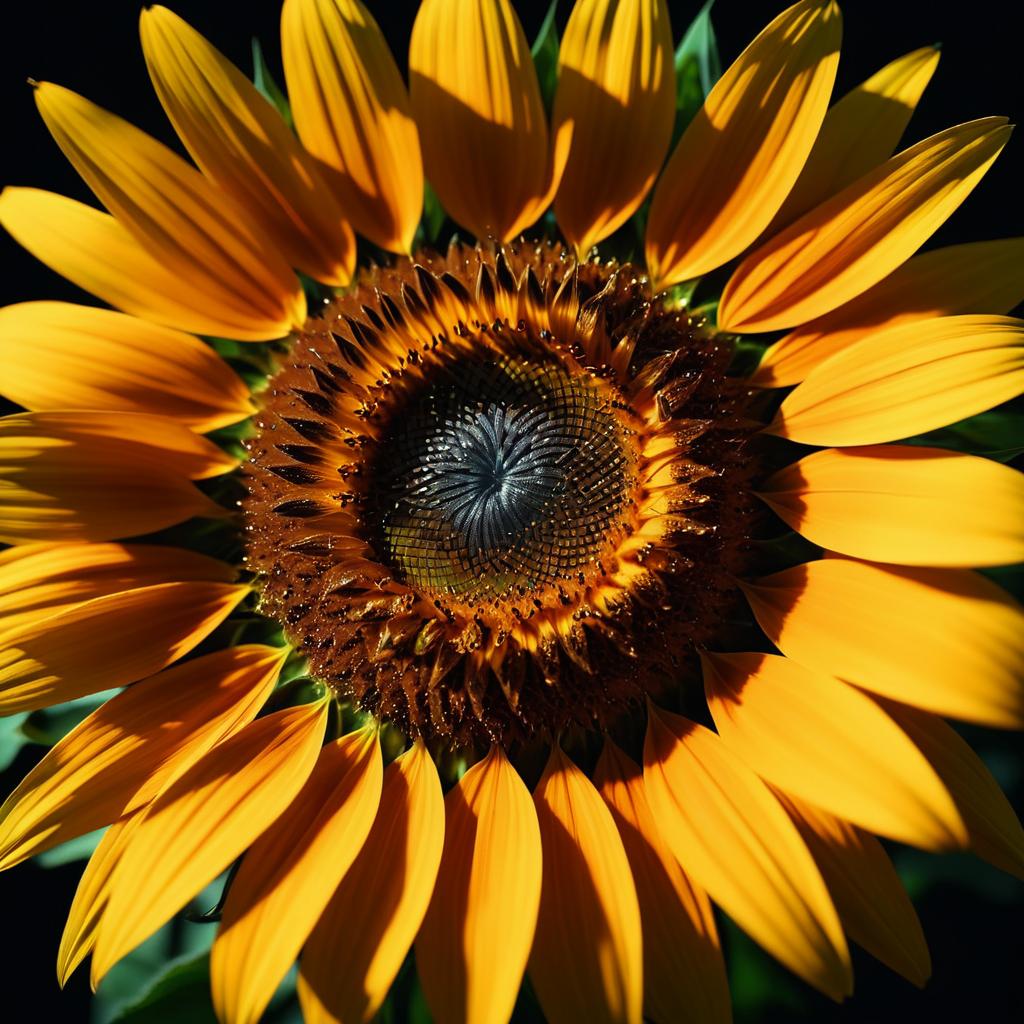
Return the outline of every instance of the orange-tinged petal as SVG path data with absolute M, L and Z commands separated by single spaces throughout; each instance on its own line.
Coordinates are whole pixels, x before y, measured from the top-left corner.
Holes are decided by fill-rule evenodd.
M 441 858 L 445 830 L 443 797 L 437 771 L 425 746 L 419 742 L 386 769 L 378 813 L 363 847 L 334 893 L 307 942 L 302 957 L 298 988 L 305 1024 L 367 1024 L 377 1012 L 403 962 L 427 910 Z
M 202 281 L 181 276 L 174 265 L 152 256 L 116 218 L 64 196 L 36 189 L 7 187 L 0 195 L 0 223 L 20 244 L 42 262 L 78 286 L 125 312 L 178 330 L 256 342 L 288 333 L 289 325 L 262 322 L 250 312 L 242 312 L 211 296 Z
M 533 940 L 541 891 L 542 855 L 537 816 L 530 794 L 500 748 L 494 746 L 486 758 L 472 767 L 446 796 L 444 849 L 433 895 L 415 944 L 417 966 L 427 1002 L 438 1024 L 506 1024 L 511 1014 Z
M 867 695 L 831 676 L 808 669 L 788 658 L 754 653 L 726 654 L 704 653 L 701 658 L 709 708 L 722 741 L 767 782 L 810 803 L 876 833 L 928 849 L 952 849 L 966 845 L 967 834 L 957 809 L 938 775 L 909 738 Z
M 971 747 L 948 725 L 939 718 L 926 712 L 887 700 L 882 704 L 917 745 L 945 782 L 966 824 L 972 848 L 976 854 L 1003 870 L 1024 879 L 1024 829 L 1011 805 L 988 769 Z
M 306 314 L 305 296 L 290 267 L 244 209 L 172 151 L 127 122 L 69 90 L 51 83 L 40 83 L 35 90 L 36 104 L 56 141 L 96 195 L 143 249 L 204 295 L 210 307 L 232 317 L 267 339 L 280 337 L 303 324 Z
M 938 318 L 893 327 L 867 336 L 818 365 L 785 400 L 767 431 L 804 444 L 819 446 L 863 445 L 896 440 L 941 427 L 984 411 L 1013 398 L 1024 391 L 1024 321 L 1007 317 L 969 315 Z
M 593 780 L 612 813 L 628 859 L 637 894 L 642 924 L 644 1014 L 658 1024 L 727 1024 L 731 1020 L 729 988 L 711 903 L 706 893 L 686 875 L 663 841 L 644 792 L 642 769 L 610 741 L 606 740 Z
M 794 972 L 837 1001 L 850 992 L 852 984 L 848 950 L 836 912 L 818 870 L 792 822 L 764 784 L 709 730 L 684 718 L 651 707 L 644 753 L 645 791 L 665 843 L 683 867 L 739 926 Z
M 905 261 L 938 229 L 974 188 L 1006 144 L 1012 129 L 1003 118 L 993 116 L 950 128 L 905 150 L 808 213 L 744 259 L 725 286 L 718 312 L 719 327 L 730 332 L 763 332 L 790 328 L 820 317 L 867 290 Z
M 54 746 L 0 807 L 0 870 L 46 849 L 109 824 L 145 804 L 158 793 L 171 775 L 179 773 L 225 736 L 254 718 L 271 692 L 287 650 L 248 645 L 215 652 L 169 668 L 121 692 L 96 710 Z
M 117 312 L 67 303 L 39 301 L 15 304 L 0 310 L 0 361 L 5 367 L 3 394 L 31 411 L 94 410 L 160 414 L 203 432 L 242 420 L 255 410 L 244 382 L 210 347 L 193 336 Z
M 610 811 L 588 778 L 555 744 L 534 796 L 543 849 L 543 881 L 537 928 L 529 963 L 530 977 L 547 1020 L 554 1024 L 570 1024 L 577 1021 L 641 1024 L 643 991 L 643 960 L 640 910 L 627 855 Z
M 58 983 L 63 987 L 80 964 L 93 949 L 102 915 L 108 903 L 113 873 L 142 816 L 140 811 L 111 825 L 92 854 L 79 881 L 62 935 L 57 960 Z
M 31 446 L 30 438 L 40 438 L 42 447 L 63 445 L 127 446 L 120 451 L 122 459 L 136 461 L 140 470 L 150 463 L 162 465 L 168 473 L 179 473 L 193 480 L 204 479 L 230 472 L 239 462 L 211 442 L 173 420 L 157 414 L 82 410 L 78 411 L 52 411 L 14 414 L 0 419 L 3 435 L 12 454 Z M 87 453 L 76 451 L 76 457 L 84 459 Z
M 226 563 L 185 549 L 146 544 L 128 545 L 113 543 L 36 543 L 16 546 L 0 553 L 0 631 L 5 631 L 67 610 L 88 600 L 134 588 L 162 583 L 195 580 L 232 582 L 237 571 Z
M 1024 610 L 1001 588 L 979 574 L 961 569 L 900 568 L 835 557 L 804 564 L 741 586 L 761 627 L 782 653 L 806 666 L 841 678 L 876 693 L 946 715 L 1004 728 L 1024 728 Z
M 935 46 L 918 49 L 891 62 L 844 96 L 829 109 L 799 178 L 769 228 L 768 234 L 776 233 L 812 208 L 825 201 L 889 158 L 895 150 L 912 115 L 939 62 L 940 52 Z
M 380 798 L 383 769 L 377 731 L 372 726 L 325 745 L 307 781 L 285 812 L 251 847 L 231 885 L 210 962 L 213 1003 L 219 1019 L 230 1024 L 255 1024 L 260 1018 L 337 886 L 360 850 L 376 815 Z
M 803 380 L 816 366 L 872 331 L 944 315 L 974 313 L 1006 314 L 1024 300 L 1024 237 L 949 246 L 913 257 L 873 287 L 837 309 L 798 328 L 767 349 L 750 383 L 767 387 L 785 387 Z
M 156 930 L 227 867 L 284 812 L 309 776 L 320 750 L 327 714 L 327 700 L 266 715 L 222 742 L 178 778 L 149 805 L 113 873 L 108 904 L 101 923 L 93 956 L 92 979 L 95 985 L 115 963 Z
M 238 461 L 181 424 L 162 416 L 122 412 L 40 412 L 15 414 L 0 419 L 0 540 L 9 543 L 43 540 L 80 540 L 103 541 L 153 532 L 195 516 L 219 517 L 228 513 L 192 485 L 191 481 L 224 473 L 235 467 Z
M 823 120 L 837 69 L 842 20 L 837 4 L 823 0 L 801 0 L 770 23 L 723 75 L 680 140 L 655 189 L 648 222 L 646 242 L 647 265 L 657 288 L 693 278 L 719 267 L 743 251 L 761 235 L 796 182 Z
M 205 175 L 232 196 L 252 220 L 261 226 L 288 262 L 319 281 L 336 285 L 347 284 L 355 264 L 355 239 L 337 204 L 325 187 L 310 158 L 270 102 L 258 92 L 252 83 L 197 31 L 165 7 L 157 6 L 142 11 L 140 26 L 143 49 L 155 90 L 181 139 Z
M 1012 564 L 1024 560 L 1024 475 L 1004 465 L 977 457 L 932 448 L 903 446 L 869 446 L 857 448 L 821 450 L 776 473 L 763 486 L 758 495 L 791 527 L 820 546 L 859 558 L 900 564 L 962 567 Z
M 359 233 L 386 250 L 408 252 L 423 206 L 423 174 L 419 140 L 402 76 L 373 17 L 359 0 L 284 0 L 281 29 L 284 68 L 296 129 L 306 149 L 321 161 L 320 174 L 339 200 L 343 212 Z
M 572 142 L 555 199 L 556 218 L 565 237 L 581 254 L 612 233 L 631 216 L 643 200 L 662 165 L 670 142 L 675 114 L 675 82 L 671 28 L 665 0 L 578 0 L 572 10 L 559 51 L 559 76 L 552 118 L 554 136 L 564 123 L 572 123 Z
M 504 242 L 522 231 L 539 215 L 538 200 L 550 193 L 551 181 L 547 123 L 534 64 L 521 24 L 509 0 L 422 0 L 413 29 L 409 56 L 411 105 L 420 130 L 426 174 L 448 214 L 480 238 L 493 236 Z
M 0 633 L 0 713 L 6 714 L 43 707 L 132 683 L 160 671 L 201 643 L 250 592 L 250 586 L 202 581 L 183 581 L 142 587 L 90 600 L 60 614 L 36 620 Z
M 787 809 L 820 869 L 848 936 L 878 959 L 919 987 L 923 987 L 931 972 L 931 959 L 919 919 L 892 863 L 877 839 L 854 825 L 786 794 L 777 793 L 778 798 Z

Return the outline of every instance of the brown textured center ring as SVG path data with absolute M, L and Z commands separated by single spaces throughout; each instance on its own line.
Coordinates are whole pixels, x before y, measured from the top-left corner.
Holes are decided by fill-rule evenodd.
M 280 620 L 316 675 L 342 697 L 409 732 L 461 747 L 519 740 L 572 727 L 613 726 L 644 697 L 674 685 L 720 620 L 745 531 L 743 402 L 723 373 L 730 351 L 680 313 L 656 304 L 633 268 L 574 263 L 548 245 L 489 251 L 454 245 L 446 257 L 428 256 L 373 271 L 308 325 L 268 389 L 252 454 L 245 507 L 249 564 L 262 580 L 264 609 Z

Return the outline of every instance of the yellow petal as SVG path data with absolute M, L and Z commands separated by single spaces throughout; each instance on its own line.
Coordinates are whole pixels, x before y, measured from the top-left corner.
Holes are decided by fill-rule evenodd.
M 376 815 L 381 793 L 382 763 L 376 728 L 366 728 L 325 745 L 310 776 L 287 810 L 250 848 L 229 890 L 218 935 L 211 952 L 210 969 L 213 1003 L 219 1019 L 230 1024 L 256 1024 L 300 950 L 335 889 L 360 850 Z
M 365 844 L 334 893 L 307 942 L 302 957 L 298 988 L 305 1024 L 367 1024 L 377 1012 L 407 954 L 429 904 L 441 858 L 444 839 L 444 805 L 438 773 L 424 744 L 418 743 L 390 765 L 385 772 L 378 813 Z
M 354 235 L 307 155 L 280 115 L 248 79 L 197 31 L 165 7 L 143 9 L 140 26 L 143 49 L 155 90 L 184 144 L 206 176 L 231 195 L 252 221 L 260 225 L 290 265 L 295 266 L 317 280 L 334 285 L 345 285 L 351 277 L 356 255 Z
M 704 654 L 702 660 L 708 705 L 721 739 L 768 783 L 873 832 L 928 849 L 954 849 L 967 843 L 965 827 L 941 780 L 911 740 L 868 696 L 834 677 L 808 669 L 787 658 L 762 654 Z
M 156 415 L 120 412 L 41 412 L 10 415 L 0 419 L 0 541 L 15 543 L 38 540 L 108 540 L 153 532 L 195 516 L 222 516 L 228 513 L 193 486 L 190 481 L 222 474 L 235 467 L 237 461 L 210 442 L 175 421 Z
M 867 336 L 818 365 L 784 402 L 767 431 L 804 444 L 819 446 L 863 445 L 896 440 L 941 427 L 984 411 L 1013 398 L 1024 391 L 1024 321 L 1006 317 L 973 315 L 938 318 L 890 328 Z
M 23 303 L 0 309 L 0 360 L 5 368 L 2 390 L 6 397 L 32 411 L 96 410 L 161 414 L 203 432 L 242 420 L 254 410 L 246 385 L 210 347 L 190 335 L 116 312 L 66 303 L 41 301 Z
M 94 947 L 100 922 L 109 899 L 111 878 L 142 816 L 141 811 L 114 823 L 106 832 L 91 856 L 79 881 L 62 936 L 57 959 L 58 983 L 63 987 L 77 968 Z
M 320 175 L 337 197 L 343 212 L 359 233 L 386 250 L 408 252 L 423 206 L 423 174 L 419 141 L 406 89 L 394 60 L 375 20 L 360 0 L 284 0 L 281 29 L 284 68 L 296 129 L 306 149 L 321 161 Z
M 426 174 L 448 214 L 480 239 L 493 236 L 502 241 L 512 238 L 536 219 L 538 199 L 550 192 L 551 178 L 547 124 L 532 56 L 518 18 L 509 0 L 422 0 L 413 29 L 409 57 L 411 101 L 420 131 Z
M 923 987 L 931 972 L 930 955 L 917 914 L 888 856 L 876 838 L 847 822 L 785 794 L 776 794 L 789 813 L 821 871 L 848 936 L 881 961 L 919 987 Z
M 883 705 L 918 746 L 946 784 L 966 824 L 972 848 L 977 855 L 1004 870 L 1024 879 L 1024 829 L 1011 805 L 986 766 L 972 749 L 953 729 L 940 719 L 923 711 L 891 701 L 883 701 Z
M 1024 300 L 1024 237 L 949 246 L 913 257 L 873 287 L 837 309 L 789 333 L 766 351 L 750 382 L 765 387 L 785 387 L 803 380 L 816 366 L 872 331 L 944 315 L 974 313 L 1006 314 Z
M 554 1024 L 571 1024 L 578 1021 L 614 1024 L 641 1024 L 643 989 L 643 961 L 640 910 L 627 856 L 612 815 L 591 782 L 556 744 L 534 794 L 543 848 L 543 882 L 537 928 L 529 963 L 530 977 L 547 1020 Z
M 182 275 L 175 264 L 152 255 L 127 229 L 112 216 L 66 197 L 36 189 L 7 187 L 0 195 L 0 223 L 20 244 L 42 262 L 78 286 L 124 312 L 180 330 L 253 342 L 284 335 L 290 328 L 290 323 L 261 320 L 253 310 L 241 310 L 211 292 L 203 280 Z
M 610 741 L 606 740 L 593 780 L 610 809 L 625 848 L 636 889 L 642 922 L 644 1014 L 659 1024 L 728 1024 L 731 1019 L 729 987 L 711 904 L 707 894 L 686 875 L 663 841 L 644 792 L 642 769 Z
M 559 52 L 559 76 L 553 111 L 553 136 L 564 123 L 571 123 L 573 131 L 570 152 L 554 202 L 557 221 L 566 239 L 583 254 L 625 222 L 643 201 L 663 163 L 671 137 L 675 114 L 675 82 L 671 28 L 665 0 L 577 0 L 569 19 Z
M 645 791 L 664 841 L 680 863 L 736 923 L 791 970 L 836 1000 L 850 993 L 852 984 L 849 955 L 838 918 L 817 868 L 789 818 L 762 782 L 711 731 L 682 717 L 651 707 L 644 753 Z
M 950 128 L 907 149 L 811 211 L 743 260 L 724 289 L 718 313 L 718 325 L 726 331 L 761 332 L 790 328 L 826 314 L 871 287 L 911 256 L 945 221 L 975 187 L 1001 151 L 1012 130 L 1003 117 L 989 117 Z
M 52 748 L 0 807 L 0 870 L 51 847 L 104 826 L 150 801 L 172 775 L 195 761 L 223 737 L 254 718 L 269 695 L 283 662 L 285 650 L 249 645 L 220 651 L 173 666 L 113 697 L 83 721 Z
M 445 798 L 445 843 L 434 892 L 415 945 L 417 966 L 427 1002 L 438 1024 L 505 1024 L 511 1015 L 533 939 L 541 892 L 542 852 L 537 817 L 530 794 L 502 751 L 494 746 L 486 758 L 472 767 Z
M 93 599 L 57 615 L 33 621 L 0 634 L 0 713 L 6 714 L 43 707 L 128 684 L 158 672 L 194 648 L 219 625 L 250 592 L 250 586 L 201 581 L 184 581 L 147 586 Z
M 195 580 L 232 582 L 236 574 L 234 567 L 203 555 L 183 549 L 146 544 L 139 545 L 72 543 L 59 544 L 40 543 L 16 546 L 0 553 L 0 631 L 6 631 L 56 614 L 89 600 L 134 588 L 162 583 Z
M 655 189 L 648 222 L 646 245 L 647 265 L 657 288 L 693 278 L 719 267 L 746 249 L 765 230 L 800 174 L 824 117 L 838 64 L 842 20 L 836 3 L 823 0 L 801 0 L 772 21 L 723 75 L 680 140 Z
M 761 628 L 785 655 L 811 668 L 841 678 L 876 693 L 946 715 L 1003 728 L 1024 728 L 1024 611 L 1006 592 L 979 574 L 959 569 L 901 568 L 829 557 L 741 585 Z
M 102 919 L 93 956 L 92 978 L 95 985 L 115 963 L 156 930 L 229 865 L 284 812 L 309 776 L 319 752 L 326 720 L 327 701 L 288 709 L 262 717 L 215 747 L 160 794 L 147 809 L 111 878 L 109 903 Z
M 817 545 L 855 557 L 900 564 L 962 567 L 1000 565 L 1024 561 L 1024 474 L 986 459 L 930 448 L 903 445 L 821 450 L 778 472 L 763 485 L 760 496 L 785 522 Z
M 767 232 L 774 234 L 814 207 L 825 201 L 889 158 L 895 150 L 914 111 L 939 62 L 940 52 L 935 46 L 919 48 L 890 63 L 845 95 L 828 110 L 811 152 L 795 185 Z
M 303 325 L 306 313 L 304 295 L 291 269 L 262 231 L 235 201 L 166 147 L 132 125 L 66 88 L 43 82 L 35 88 L 36 103 L 55 140 L 95 194 L 144 249 L 206 295 L 209 305 L 222 308 L 271 339 Z

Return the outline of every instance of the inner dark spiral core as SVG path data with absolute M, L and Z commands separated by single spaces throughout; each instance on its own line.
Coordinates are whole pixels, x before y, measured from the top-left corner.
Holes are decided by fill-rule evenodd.
M 424 591 L 456 596 L 468 603 L 501 601 L 571 579 L 600 555 L 613 537 L 620 512 L 628 501 L 632 470 L 620 425 L 608 407 L 610 391 L 569 375 L 559 364 L 508 358 L 456 365 L 410 401 L 376 455 L 373 472 L 377 485 L 372 496 L 381 554 L 410 583 Z

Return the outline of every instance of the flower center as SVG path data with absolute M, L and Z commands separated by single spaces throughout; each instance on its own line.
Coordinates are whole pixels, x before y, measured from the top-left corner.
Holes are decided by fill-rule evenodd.
M 623 533 L 620 518 L 635 471 L 624 430 L 612 407 L 613 390 L 571 375 L 555 362 L 534 364 L 521 359 L 460 363 L 410 401 L 378 448 L 373 471 L 376 485 L 370 499 L 379 521 L 379 543 L 384 558 L 411 585 L 443 602 L 449 595 L 478 606 L 478 615 L 488 619 L 507 605 L 588 572 L 593 562 Z
M 491 250 L 454 245 L 444 257 L 429 254 L 370 271 L 305 327 L 267 390 L 252 444 L 245 511 L 248 563 L 262 585 L 262 609 L 279 620 L 315 675 L 343 699 L 439 746 L 479 748 L 495 740 L 506 746 L 570 728 L 626 728 L 647 693 L 658 697 L 697 676 L 695 647 L 713 640 L 733 595 L 748 529 L 745 397 L 725 376 L 729 345 L 651 295 L 644 276 L 632 267 L 573 262 L 560 249 L 544 244 Z

